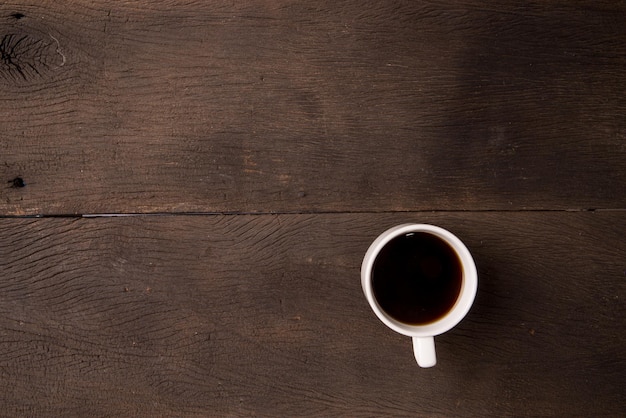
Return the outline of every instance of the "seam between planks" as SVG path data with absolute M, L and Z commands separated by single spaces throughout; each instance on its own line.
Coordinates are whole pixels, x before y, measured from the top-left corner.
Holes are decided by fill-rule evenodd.
M 331 215 L 335 214 L 339 215 L 350 214 L 401 214 L 424 213 L 523 213 L 586 212 L 625 212 L 626 208 L 571 208 L 569 209 L 474 209 L 470 210 L 456 209 L 393 210 L 381 211 L 263 211 L 259 212 L 249 211 L 219 211 L 197 212 L 144 212 L 110 213 L 66 214 L 44 214 L 22 215 L 0 215 L 0 219 L 78 218 L 139 217 L 174 216 L 256 216 L 279 215 Z

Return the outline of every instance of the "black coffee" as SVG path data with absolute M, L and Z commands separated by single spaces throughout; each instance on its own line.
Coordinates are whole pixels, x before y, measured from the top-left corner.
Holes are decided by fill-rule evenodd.
M 415 232 L 396 237 L 386 244 L 377 256 L 373 264 L 372 277 L 373 293 L 380 307 L 390 316 L 401 322 L 413 325 L 423 325 L 434 322 L 444 316 L 454 305 L 460 293 L 463 273 L 461 263 L 457 254 L 446 242 L 434 235 L 424 232 Z

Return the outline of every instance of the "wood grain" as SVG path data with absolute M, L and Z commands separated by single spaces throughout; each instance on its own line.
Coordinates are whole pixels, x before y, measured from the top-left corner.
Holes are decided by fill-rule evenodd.
M 0 175 L 0 215 L 183 212 L 322 212 L 362 211 L 625 208 L 626 202 L 626 70 L 626 9 L 623 2 L 591 1 L 537 3 L 461 1 L 431 2 L 317 1 L 300 4 L 287 1 L 160 1 L 144 2 L 64 1 L 12 2 L 0 5 L 0 78 L 1 96 Z M 10 187 L 17 176 L 25 181 L 24 188 Z
M 246 1 L 11 1 L 0 6 L 0 416 L 317 416 L 623 416 L 626 411 L 626 308 L 626 91 L 626 4 L 622 1 L 487 2 L 474 0 L 361 2 L 261 0 Z M 475 256 L 479 270 L 479 294 L 469 316 L 454 330 L 437 338 L 439 365 L 432 369 L 417 368 L 407 339 L 388 330 L 372 314 L 360 290 L 359 267 L 368 244 L 387 227 L 407 221 L 437 223 L 460 235 Z M 138 216 L 84 217 L 80 214 L 133 214 Z
M 622 241 L 626 223 L 625 212 L 497 213 L 260 215 L 254 216 L 162 216 L 111 218 L 0 219 L 0 405 L 5 416 L 576 416 L 620 416 L 626 409 L 623 378 L 626 373 L 625 341 L 626 251 Z M 413 360 L 409 339 L 387 329 L 371 312 L 360 290 L 359 269 L 363 254 L 375 236 L 391 225 L 407 221 L 436 223 L 457 233 L 473 252 L 479 271 L 479 294 L 470 314 L 455 330 L 437 338 L 439 364 L 434 369 L 420 369 Z

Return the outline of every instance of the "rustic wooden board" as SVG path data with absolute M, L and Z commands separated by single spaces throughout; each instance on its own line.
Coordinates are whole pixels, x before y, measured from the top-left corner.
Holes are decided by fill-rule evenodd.
M 152 216 L 148 217 L 0 219 L 0 404 L 6 416 L 511 416 L 619 416 L 626 410 L 623 379 L 626 374 L 626 308 L 626 248 L 624 244 L 626 212 L 492 213 L 259 215 L 241 216 Z M 387 329 L 373 316 L 361 292 L 359 270 L 364 251 L 377 234 L 389 226 L 405 221 L 437 223 L 460 235 L 475 256 L 479 271 L 479 294 L 469 316 L 453 331 L 437 338 L 439 364 L 434 369 L 420 369 L 413 360 L 409 339 Z
M 537 3 L 466 1 L 427 2 L 417 1 L 315 1 L 301 4 L 283 0 L 110 2 L 98 1 L 11 2 L 0 5 L 0 115 L 0 215 L 130 212 L 255 212 L 364 211 L 455 209 L 625 208 L 626 202 L 626 8 L 623 2 L 591 1 Z M 27 187 L 11 187 L 19 176 Z

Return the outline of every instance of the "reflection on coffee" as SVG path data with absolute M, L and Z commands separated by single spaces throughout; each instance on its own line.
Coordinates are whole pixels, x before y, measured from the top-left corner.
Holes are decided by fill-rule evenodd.
M 398 321 L 412 325 L 424 325 L 434 322 L 443 317 L 452 309 L 460 293 L 463 277 L 462 265 L 456 252 L 443 240 L 432 234 L 424 232 L 417 232 L 395 237 L 384 246 L 375 259 L 372 272 L 372 284 L 374 296 L 381 309 Z

